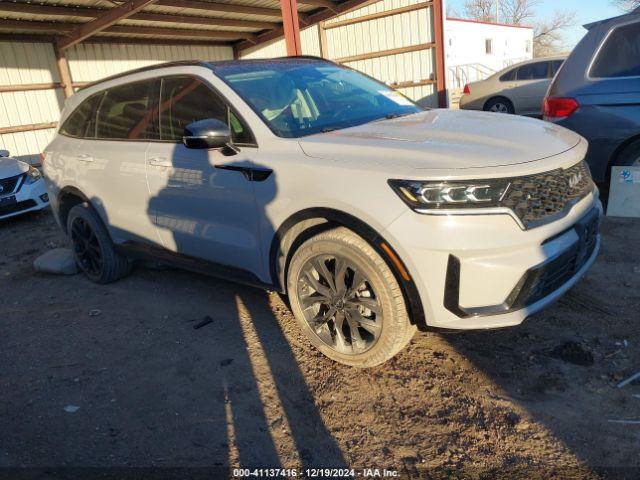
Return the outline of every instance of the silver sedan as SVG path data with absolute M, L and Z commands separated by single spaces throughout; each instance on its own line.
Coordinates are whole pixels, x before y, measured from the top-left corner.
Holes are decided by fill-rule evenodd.
M 565 60 L 564 56 L 551 58 L 536 59 L 510 66 L 484 80 L 467 84 L 460 102 L 460 108 L 468 110 L 480 110 L 523 115 L 542 116 L 542 101 L 553 78 Z

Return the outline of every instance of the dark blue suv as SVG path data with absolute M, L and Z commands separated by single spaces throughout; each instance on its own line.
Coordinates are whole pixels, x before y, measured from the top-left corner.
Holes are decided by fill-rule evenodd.
M 586 159 L 595 181 L 607 192 L 612 166 L 640 166 L 640 8 L 631 13 L 585 26 L 588 32 L 571 54 L 559 71 L 549 89 L 543 107 L 545 119 L 566 127 L 584 136 L 590 144 Z

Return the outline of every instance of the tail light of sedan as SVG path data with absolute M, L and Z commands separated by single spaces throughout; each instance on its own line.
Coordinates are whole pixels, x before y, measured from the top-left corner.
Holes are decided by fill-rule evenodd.
M 464 96 L 465 95 L 469 95 L 471 93 L 470 90 L 469 84 L 465 84 L 463 91 Z
M 572 98 L 554 97 L 545 97 L 543 104 L 543 115 L 545 119 L 559 119 L 571 116 L 580 106 L 576 99 Z

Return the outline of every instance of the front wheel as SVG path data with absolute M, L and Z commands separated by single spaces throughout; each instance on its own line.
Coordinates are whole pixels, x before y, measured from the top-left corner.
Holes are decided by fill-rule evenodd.
M 395 276 L 381 256 L 363 239 L 348 229 L 341 227 L 320 234 L 306 241 L 294 254 L 288 271 L 287 286 L 292 310 L 303 331 L 312 343 L 326 356 L 340 363 L 360 367 L 369 367 L 381 364 L 392 357 L 408 344 L 417 329 L 410 322 L 403 296 Z
M 91 281 L 101 284 L 105 284 L 113 282 L 128 275 L 132 269 L 132 264 L 130 260 L 117 252 L 114 247 L 109 235 L 99 216 L 88 203 L 83 203 L 73 207 L 69 212 L 67 220 L 67 230 L 74 256 L 79 267 Z

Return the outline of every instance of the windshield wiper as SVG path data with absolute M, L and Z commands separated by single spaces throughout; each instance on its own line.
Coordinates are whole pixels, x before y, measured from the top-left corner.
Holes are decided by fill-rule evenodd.
M 411 114 L 411 112 L 406 112 L 408 113 L 392 113 L 385 115 L 385 119 L 393 119 L 406 116 Z

